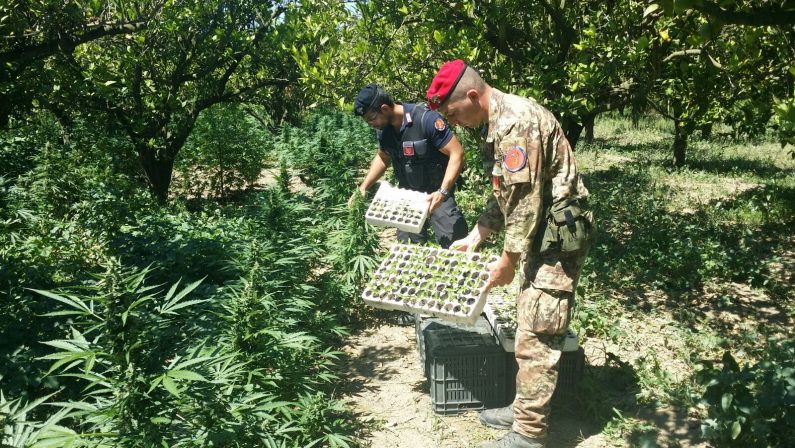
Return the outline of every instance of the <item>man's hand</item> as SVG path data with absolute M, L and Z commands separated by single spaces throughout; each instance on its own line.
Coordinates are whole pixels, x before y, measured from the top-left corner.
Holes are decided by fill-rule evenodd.
M 449 247 L 450 250 L 457 250 L 463 252 L 475 251 L 474 250 L 469 242 L 469 238 L 467 237 L 460 239 L 452 242 Z
M 478 247 L 480 242 L 479 235 L 477 228 L 476 228 L 465 237 L 461 239 L 455 241 L 450 244 L 449 249 L 451 250 L 457 250 L 463 252 L 475 252 Z
M 438 192 L 431 193 L 426 199 L 429 204 L 429 214 L 431 214 L 445 201 L 445 197 L 442 193 Z
M 353 202 L 355 197 L 359 196 L 364 197 L 366 193 L 366 190 L 362 190 L 360 187 L 359 189 L 355 190 L 351 196 L 350 197 L 347 203 L 348 208 L 350 208 Z
M 449 248 L 451 250 L 458 250 L 464 252 L 473 252 L 477 250 L 480 245 L 493 231 L 480 224 L 477 224 L 466 237 L 452 242 Z
M 489 281 L 489 287 L 503 286 L 509 284 L 513 281 L 515 274 L 515 267 L 520 254 L 516 253 L 503 252 L 502 256 L 491 269 Z

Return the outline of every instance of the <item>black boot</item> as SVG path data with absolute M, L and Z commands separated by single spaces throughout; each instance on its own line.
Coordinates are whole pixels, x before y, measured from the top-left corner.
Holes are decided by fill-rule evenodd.
M 542 440 L 528 437 L 512 431 L 501 438 L 501 439 L 481 444 L 479 448 L 544 448 L 545 446 Z
M 513 404 L 505 407 L 485 410 L 480 413 L 480 421 L 485 425 L 493 428 L 502 429 L 511 429 L 514 421 L 513 410 Z

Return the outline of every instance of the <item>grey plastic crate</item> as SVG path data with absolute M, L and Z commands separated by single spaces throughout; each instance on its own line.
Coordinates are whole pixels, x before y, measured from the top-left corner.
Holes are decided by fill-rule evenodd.
M 484 317 L 480 317 L 473 326 L 468 326 L 456 324 L 433 317 L 419 315 L 415 315 L 415 336 L 421 365 L 426 378 L 430 377 L 426 354 L 427 352 L 426 335 L 428 332 L 442 329 L 449 329 L 461 331 L 467 331 L 485 334 L 492 334 L 492 328 Z
M 584 370 L 585 360 L 584 351 L 582 347 L 578 347 L 577 350 L 562 352 L 559 365 L 558 376 L 553 400 L 557 401 L 570 398 L 574 395 L 577 386 L 583 374 Z M 513 353 L 509 353 L 507 361 L 508 378 L 510 378 L 507 390 L 509 401 L 513 401 L 516 393 L 516 375 L 518 371 L 518 365 Z
M 487 334 L 451 328 L 443 328 L 426 332 L 427 359 L 431 400 L 434 411 L 438 414 L 447 415 L 455 414 L 468 410 L 480 410 L 507 405 L 507 384 L 509 379 L 507 369 L 506 354 L 496 342 L 491 334 Z

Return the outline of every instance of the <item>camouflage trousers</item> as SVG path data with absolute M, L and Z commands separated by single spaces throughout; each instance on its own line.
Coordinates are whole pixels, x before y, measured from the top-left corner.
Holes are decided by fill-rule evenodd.
M 528 437 L 541 438 L 546 437 L 551 398 L 555 390 L 558 374 L 558 368 L 564 336 L 560 336 L 567 328 L 574 295 L 570 292 L 538 289 L 529 284 L 522 291 L 517 299 L 517 329 L 515 343 L 515 355 L 518 365 L 518 371 L 516 379 L 516 396 L 513 404 L 514 416 L 513 430 Z M 556 334 L 535 333 L 534 331 L 542 331 Z

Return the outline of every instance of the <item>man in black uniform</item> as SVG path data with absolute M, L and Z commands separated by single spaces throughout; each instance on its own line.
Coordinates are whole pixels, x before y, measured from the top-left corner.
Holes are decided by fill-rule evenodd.
M 375 84 L 367 84 L 354 99 L 354 113 L 364 119 L 370 127 L 377 130 L 379 147 L 367 174 L 358 188 L 362 196 L 383 174 L 391 161 L 399 187 L 429 193 L 429 203 L 430 221 L 433 226 L 436 240 L 445 249 L 454 241 L 464 237 L 468 232 L 464 217 L 454 198 L 455 183 L 463 167 L 463 148 L 440 114 L 430 110 L 425 103 L 412 104 L 396 102 L 380 87 Z M 424 243 L 428 239 L 427 226 L 418 235 L 397 230 L 397 239 L 402 242 Z

